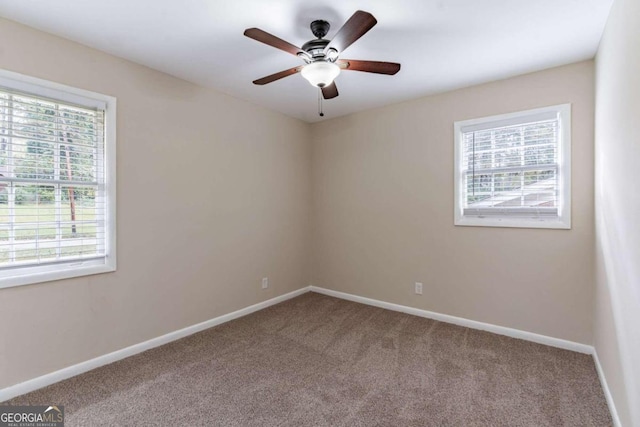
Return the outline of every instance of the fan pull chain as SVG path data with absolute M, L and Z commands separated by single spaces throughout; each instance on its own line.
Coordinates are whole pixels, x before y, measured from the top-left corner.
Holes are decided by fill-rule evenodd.
M 318 88 L 318 112 L 320 117 L 324 117 L 323 108 L 322 102 L 323 98 L 321 88 Z

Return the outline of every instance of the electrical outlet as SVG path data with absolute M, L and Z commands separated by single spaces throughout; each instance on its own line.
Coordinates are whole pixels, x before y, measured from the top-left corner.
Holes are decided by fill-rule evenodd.
M 268 277 L 264 277 L 263 279 L 262 277 L 262 289 L 267 289 L 269 285 L 269 281 Z
M 423 293 L 423 284 L 419 282 L 416 282 L 415 285 L 415 294 L 422 295 Z

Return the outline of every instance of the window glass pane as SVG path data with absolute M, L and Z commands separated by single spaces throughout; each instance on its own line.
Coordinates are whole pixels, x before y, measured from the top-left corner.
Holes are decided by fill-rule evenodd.
M 525 203 L 530 206 L 545 207 L 557 207 L 557 178 L 555 170 L 547 170 L 545 171 L 530 171 L 525 173 L 524 178 L 526 191 L 524 195 Z
M 37 261 L 56 258 L 56 246 L 55 197 L 55 190 L 54 186 L 27 184 L 16 184 L 15 189 L 14 226 L 15 262 Z
M 95 188 L 62 186 L 61 197 L 61 220 L 63 223 L 63 237 L 67 238 L 74 237 L 96 237 L 96 211 Z
M 34 243 L 33 248 L 37 248 L 35 244 L 38 240 L 56 239 L 55 221 L 54 188 L 49 186 L 29 185 L 17 185 L 15 189 L 15 197 L 16 201 L 14 211 L 15 221 L 14 219 L 15 240 L 25 243 Z M 23 248 L 28 247 L 23 244 Z
M 493 157 L 491 132 L 471 132 L 464 135 L 466 159 L 465 162 L 465 169 L 473 168 L 475 164 L 475 169 L 486 169 L 492 167 Z
M 96 173 L 94 159 L 94 147 L 60 144 L 59 143 L 60 151 L 60 180 L 66 180 L 92 182 L 96 180 Z M 75 142 L 70 138 L 65 138 L 66 142 Z
M 551 122 L 547 122 L 525 125 L 524 128 L 525 145 L 544 144 L 555 143 L 557 135 L 556 134 L 556 121 Z
M 488 151 L 492 149 L 492 135 L 490 131 L 486 132 L 477 132 L 475 136 L 475 152 L 484 152 Z
M 10 125 L 11 134 L 20 138 L 51 142 L 55 140 L 55 119 L 56 113 L 55 104 L 37 99 L 14 95 L 10 103 L 12 115 Z
M 8 111 L 10 115 L 9 120 L 5 125 L 5 132 L 11 137 L 9 141 L 14 164 L 15 177 L 35 179 L 54 179 L 54 152 L 55 104 L 26 97 L 14 95 L 11 100 Z
M 489 199 L 492 193 L 492 174 L 475 174 L 477 175 L 468 174 L 466 179 L 467 195 L 466 202 L 470 205 L 474 203 Z
M 15 176 L 18 178 L 41 179 L 51 180 L 54 179 L 54 144 L 49 142 L 34 140 L 28 140 L 12 138 L 11 145 L 11 153 L 13 157 L 14 169 Z
M 496 192 L 503 192 L 512 190 L 516 190 L 520 188 L 520 173 L 499 173 L 494 175 L 494 184 Z
M 59 112 L 60 151 L 61 173 L 60 180 L 86 181 L 91 182 L 96 180 L 96 175 L 95 152 L 97 144 L 98 131 L 96 127 L 96 113 L 70 107 L 60 107 Z

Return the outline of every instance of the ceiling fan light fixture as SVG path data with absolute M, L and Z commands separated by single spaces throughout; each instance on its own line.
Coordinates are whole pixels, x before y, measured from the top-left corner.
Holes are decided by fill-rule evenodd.
M 304 66 L 301 71 L 302 76 L 313 86 L 321 88 L 325 87 L 331 84 L 340 72 L 340 67 L 333 62 L 321 61 L 317 61 L 312 63 L 311 63 Z

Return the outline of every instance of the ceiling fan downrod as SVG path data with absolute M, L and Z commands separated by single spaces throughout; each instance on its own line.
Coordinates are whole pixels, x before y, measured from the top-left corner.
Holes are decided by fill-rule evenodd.
M 322 92 L 321 88 L 318 88 L 318 113 L 320 117 L 324 117 L 323 108 L 323 102 L 322 104 L 323 99 Z

